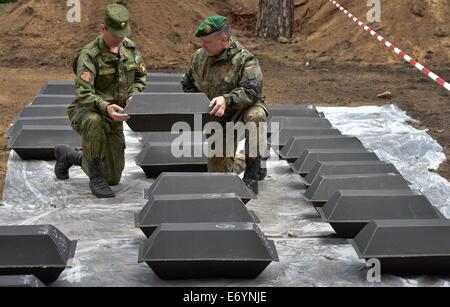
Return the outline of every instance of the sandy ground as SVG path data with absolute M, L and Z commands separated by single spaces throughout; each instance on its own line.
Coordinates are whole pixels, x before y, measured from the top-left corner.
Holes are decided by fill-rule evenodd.
M 291 104 L 308 103 L 323 106 L 350 106 L 396 104 L 414 118 L 421 122 L 413 124 L 418 128 L 429 129 L 430 134 L 443 146 L 446 154 L 450 156 L 450 107 L 449 102 L 450 94 L 433 82 L 405 64 L 390 66 L 363 66 L 353 62 L 345 64 L 319 63 L 314 63 L 308 66 L 289 61 L 289 59 L 279 60 L 261 55 L 260 59 L 265 79 L 265 94 L 269 104 L 287 103 Z M 0 131 L 2 135 L 8 129 L 9 124 L 25 105 L 29 103 L 48 79 L 72 79 L 70 69 L 63 70 L 38 68 L 34 69 L 21 69 L 0 67 Z M 3 190 L 7 159 L 9 152 L 6 147 L 6 138 L 0 137 L 1 158 L 0 163 L 0 196 Z M 440 169 L 438 173 L 450 180 L 450 164 L 447 160 Z M 390 100 L 377 99 L 376 95 L 385 91 L 391 91 L 394 97 Z M 441 74 L 445 79 L 450 79 L 450 67 L 442 67 L 437 73 Z
M 51 71 L 47 69 L 26 69 L 0 68 L 0 135 L 1 133 L 0 142 L 1 153 L 0 158 L 0 198 L 2 198 L 3 193 L 4 181 L 6 173 L 7 159 L 10 151 L 6 149 L 7 139 L 3 137 L 4 132 L 8 129 L 10 123 L 18 114 L 23 107 L 31 101 L 41 87 L 45 84 L 45 80 L 54 79 L 71 79 L 71 74 L 55 70 Z

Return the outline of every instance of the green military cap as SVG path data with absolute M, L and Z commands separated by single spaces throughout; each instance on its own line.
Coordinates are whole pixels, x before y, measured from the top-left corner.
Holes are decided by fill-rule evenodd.
M 227 18 L 223 16 L 211 16 L 206 19 L 199 25 L 195 34 L 196 37 L 200 37 L 209 35 L 218 31 L 225 26 L 227 22 Z
M 105 24 L 111 32 L 113 36 L 118 37 L 126 37 L 130 35 L 131 29 L 129 22 L 129 14 L 127 10 L 124 6 L 117 4 L 110 4 L 106 6 L 105 15 Z

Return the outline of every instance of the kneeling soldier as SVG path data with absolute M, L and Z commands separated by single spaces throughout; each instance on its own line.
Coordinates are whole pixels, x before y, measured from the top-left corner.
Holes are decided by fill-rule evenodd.
M 116 197 L 110 187 L 119 184 L 125 164 L 125 139 L 123 131 L 123 122 L 129 119 L 128 115 L 121 113 L 129 100 L 134 95 L 144 90 L 146 84 L 147 72 L 141 55 L 136 49 L 136 45 L 130 40 L 126 38 L 130 34 L 129 15 L 125 7 L 117 4 L 111 4 L 106 7 L 104 24 L 101 25 L 102 35 L 77 52 L 74 61 L 74 66 L 76 89 L 76 100 L 68 107 L 68 113 L 73 129 L 81 135 L 82 143 L 82 152 L 64 145 L 60 145 L 55 148 L 56 163 L 55 172 L 57 178 L 63 180 L 69 178 L 69 168 L 75 165 L 81 166 L 90 179 L 90 190 L 98 198 Z

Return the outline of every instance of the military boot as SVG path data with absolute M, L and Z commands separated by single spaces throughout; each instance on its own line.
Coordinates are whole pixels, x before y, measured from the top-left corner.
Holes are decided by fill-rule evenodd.
M 69 170 L 72 166 L 76 165 L 77 166 L 81 166 L 82 158 L 83 155 L 82 152 L 66 145 L 57 145 L 54 150 L 55 154 L 56 162 L 54 170 L 55 174 L 58 179 L 63 180 L 69 179 Z
M 266 178 L 267 174 L 267 170 L 266 165 L 267 160 L 265 159 L 259 159 L 260 161 L 260 165 L 258 175 L 258 181 L 262 181 Z
M 246 167 L 243 180 L 247 187 L 252 190 L 255 194 L 257 196 L 259 192 L 258 187 L 258 176 L 260 165 L 260 159 L 258 158 L 246 158 Z
M 92 194 L 99 198 L 114 198 L 115 194 L 114 193 L 104 178 L 103 165 L 102 161 L 98 160 L 88 161 L 87 162 L 90 176 L 90 180 L 89 184 Z

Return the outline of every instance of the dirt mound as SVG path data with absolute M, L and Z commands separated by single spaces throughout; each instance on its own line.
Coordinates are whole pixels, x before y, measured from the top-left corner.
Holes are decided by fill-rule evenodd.
M 398 57 L 380 44 L 375 42 L 371 36 L 357 28 L 355 24 L 326 0 L 298 0 L 295 14 L 297 27 L 294 42 L 303 47 L 304 51 L 320 61 L 352 61 L 374 63 L 393 63 L 399 61 Z M 414 0 L 410 1 L 398 0 L 381 1 L 381 23 L 368 23 L 372 28 L 380 34 L 408 53 L 424 62 L 436 63 L 450 63 L 450 21 L 448 17 L 450 13 L 450 4 L 448 0 Z M 356 0 L 346 0 L 340 2 L 344 7 L 364 21 L 366 21 L 369 8 L 366 1 Z
M 56 0 L 33 0 L 31 1 L 20 1 L 5 14 L 0 17 L 0 35 L 2 39 L 2 48 L 0 55 L 0 65 L 9 66 L 69 66 L 71 57 L 74 51 L 95 38 L 99 33 L 99 25 L 102 21 L 105 6 L 111 0 L 87 1 L 81 1 L 81 23 L 69 23 L 66 18 L 69 7 L 66 6 L 66 1 Z M 132 17 L 132 34 L 130 38 L 138 43 L 139 48 L 143 51 L 147 64 L 155 66 L 162 65 L 175 66 L 185 59 L 185 54 L 191 54 L 194 49 L 192 33 L 198 23 L 209 15 L 216 13 L 215 7 L 212 1 L 196 1 L 192 0 L 174 1 L 159 1 L 121 1 L 129 10 Z
M 398 57 L 378 43 L 366 33 L 356 28 L 354 23 L 337 10 L 326 0 L 295 0 L 296 7 L 295 14 L 296 30 L 292 42 L 286 45 L 256 39 L 252 36 L 255 26 L 259 0 L 232 0 L 210 1 L 179 0 L 169 1 L 155 0 L 153 1 L 119 1 L 128 7 L 132 16 L 132 24 L 133 32 L 131 38 L 137 42 L 149 66 L 158 69 L 184 67 L 196 46 L 196 40 L 192 34 L 197 24 L 208 15 L 222 13 L 228 16 L 235 35 L 258 55 L 301 63 L 305 61 L 318 62 L 343 62 L 348 61 L 383 64 L 400 62 Z M 66 19 L 68 8 L 65 1 L 57 0 L 20 0 L 15 4 L 10 4 L 2 9 L 7 11 L 0 15 L 0 35 L 2 39 L 2 49 L 0 53 L 0 66 L 33 67 L 40 66 L 69 67 L 73 52 L 97 36 L 99 25 L 102 21 L 104 6 L 112 0 L 81 1 L 81 23 L 69 23 Z M 370 24 L 374 29 L 413 56 L 433 68 L 442 63 L 450 63 L 450 23 L 449 19 L 450 7 L 448 0 L 391 0 L 381 1 L 382 9 L 381 23 Z M 369 9 L 365 0 L 342 0 L 342 4 L 358 17 L 365 21 Z

